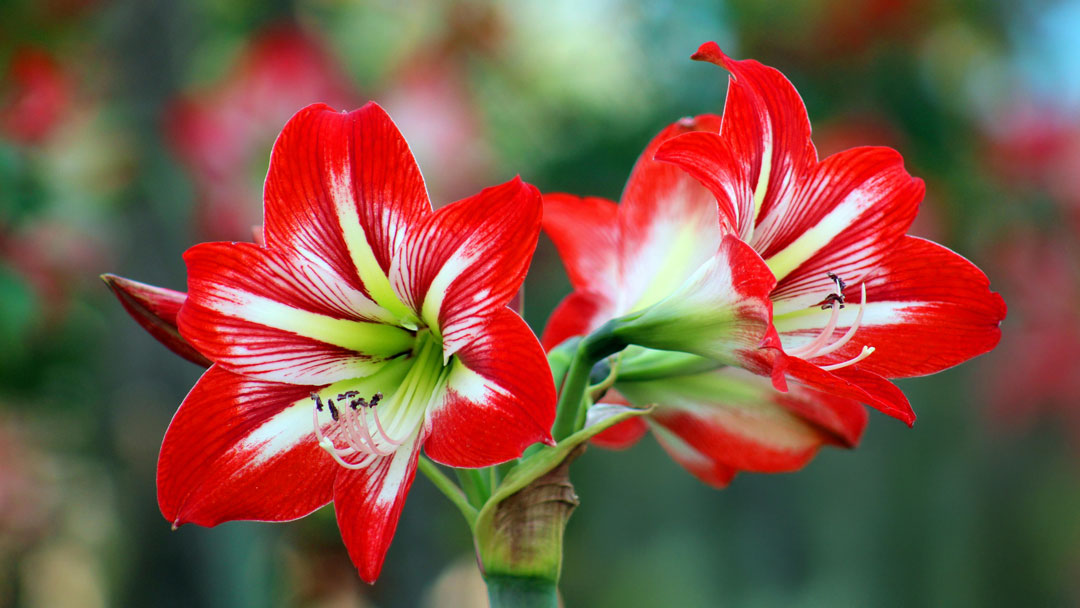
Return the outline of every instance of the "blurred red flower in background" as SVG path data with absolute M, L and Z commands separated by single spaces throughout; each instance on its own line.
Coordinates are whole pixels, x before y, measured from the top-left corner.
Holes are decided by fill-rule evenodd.
M 0 132 L 6 137 L 24 144 L 39 143 L 52 133 L 69 110 L 72 102 L 73 84 L 70 77 L 52 55 L 38 49 L 24 48 L 12 55 L 0 93 Z
M 290 25 L 278 25 L 264 31 L 252 40 L 231 69 L 216 83 L 205 88 L 185 93 L 167 114 L 165 126 L 173 147 L 196 183 L 196 228 L 207 238 L 217 240 L 250 240 L 253 226 L 263 223 L 259 189 L 268 164 L 270 144 L 288 119 L 300 109 L 314 102 L 321 102 L 340 107 L 354 107 L 358 98 L 345 75 L 327 51 L 311 36 Z

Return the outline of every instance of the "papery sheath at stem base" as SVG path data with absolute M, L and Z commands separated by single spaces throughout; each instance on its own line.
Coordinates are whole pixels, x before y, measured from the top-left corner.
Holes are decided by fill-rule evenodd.
M 558 607 L 557 584 L 561 567 L 565 525 L 579 502 L 569 478 L 569 464 L 585 450 L 583 445 L 575 449 L 558 465 L 497 505 L 489 528 L 476 536 L 478 558 L 487 586 L 492 607 Z

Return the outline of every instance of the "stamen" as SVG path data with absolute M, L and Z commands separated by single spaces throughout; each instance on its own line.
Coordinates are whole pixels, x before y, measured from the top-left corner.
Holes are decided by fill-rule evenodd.
M 832 371 L 852 365 L 870 356 L 875 350 L 875 348 L 871 346 L 863 346 L 863 348 L 859 355 L 847 361 L 831 365 L 820 366 L 821 369 L 827 371 Z
M 834 352 L 850 341 L 860 326 L 863 315 L 866 296 L 866 291 L 865 282 L 861 286 L 861 297 L 858 311 L 854 321 L 846 333 L 838 340 L 832 344 L 823 348 L 816 353 L 815 356 L 822 356 Z
M 818 336 L 808 344 L 802 347 L 792 349 L 786 354 L 802 358 L 812 358 L 818 350 L 827 343 L 835 329 L 839 316 L 839 307 L 833 306 L 829 321 Z
M 377 401 L 373 396 L 372 413 L 378 432 L 385 441 L 395 446 L 399 446 L 402 445 L 403 441 L 393 439 L 387 434 L 382 425 L 377 411 L 374 406 Z M 381 396 L 381 394 L 377 394 L 377 396 Z

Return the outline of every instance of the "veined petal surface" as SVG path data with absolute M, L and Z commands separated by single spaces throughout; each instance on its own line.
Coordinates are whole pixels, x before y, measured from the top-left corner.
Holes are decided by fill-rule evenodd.
M 410 350 L 414 340 L 410 331 L 374 320 L 383 310 L 347 284 L 336 282 L 325 267 L 312 265 L 284 254 L 245 243 L 208 243 L 193 247 L 184 255 L 188 268 L 189 296 L 178 317 L 180 333 L 202 353 L 229 370 L 268 380 L 306 384 L 327 384 L 344 379 L 371 375 L 383 361 Z
M 209 527 L 230 520 L 286 521 L 300 517 L 328 503 L 332 497 L 333 479 L 339 467 L 319 448 L 313 431 L 309 393 L 314 387 L 262 381 L 235 374 L 215 365 L 205 372 L 177 411 L 164 438 L 157 468 L 158 501 L 164 517 L 176 526 L 189 522 Z
M 537 442 L 553 444 L 550 433 L 555 414 L 555 388 L 542 348 L 524 321 L 511 310 L 504 308 L 465 346 L 454 356 L 443 391 L 428 416 L 429 434 L 425 446 L 426 453 L 435 461 L 454 467 L 477 467 L 493 465 L 519 456 L 526 447 Z

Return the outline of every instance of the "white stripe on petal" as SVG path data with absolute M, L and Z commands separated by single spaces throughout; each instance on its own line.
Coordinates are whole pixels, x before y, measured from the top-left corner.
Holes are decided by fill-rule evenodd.
M 410 349 L 413 342 L 412 334 L 401 328 L 381 323 L 334 318 L 310 312 L 245 291 L 215 285 L 207 294 L 206 306 L 224 315 L 278 329 L 374 357 L 392 356 Z

